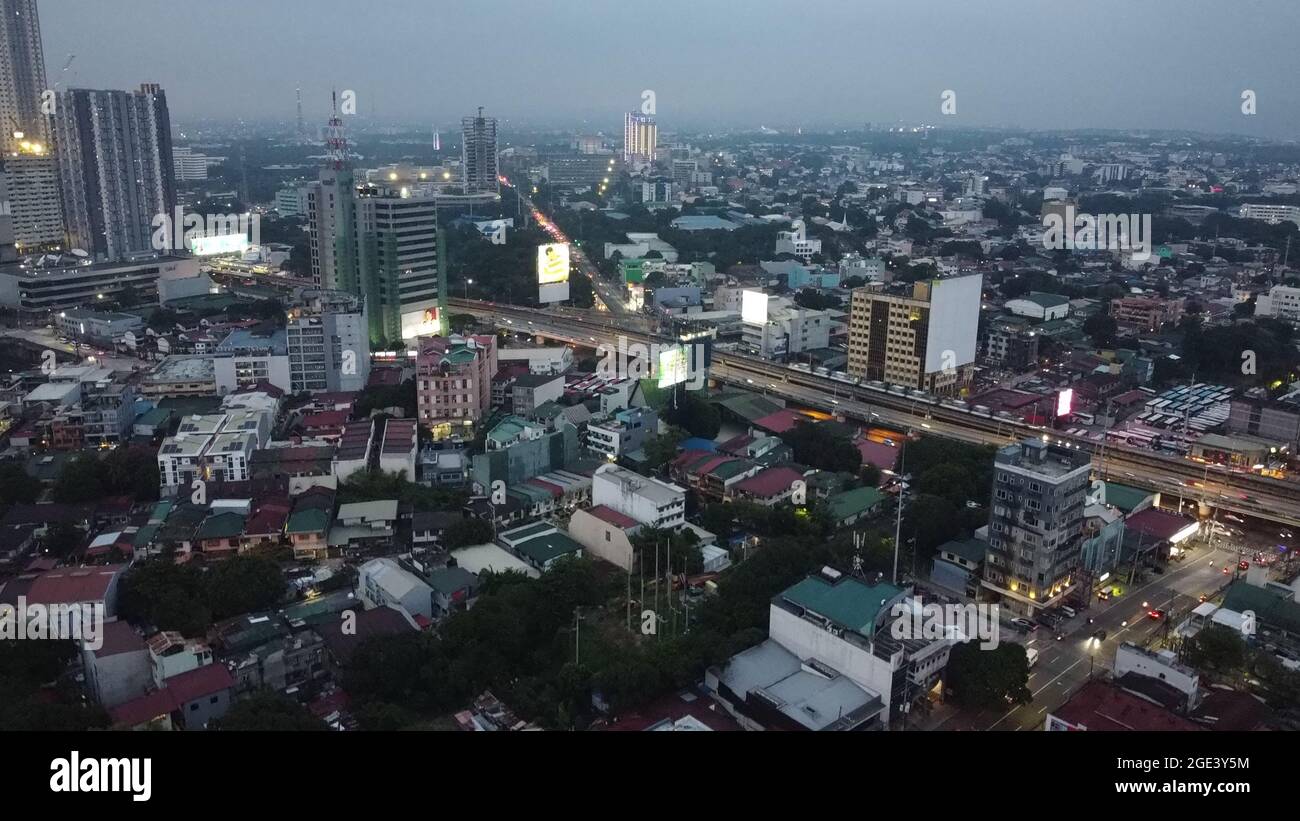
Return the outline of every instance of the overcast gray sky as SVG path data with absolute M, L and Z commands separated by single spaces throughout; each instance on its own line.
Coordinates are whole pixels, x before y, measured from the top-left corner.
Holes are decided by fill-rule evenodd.
M 129 89 L 148 79 L 164 85 L 175 119 L 293 119 L 295 86 L 303 88 L 305 115 L 311 124 L 327 117 L 329 88 L 355 89 L 361 117 L 446 124 L 482 105 L 504 119 L 568 125 L 587 117 L 591 128 L 618 129 L 619 111 L 638 109 L 643 88 L 656 91 L 661 128 L 920 121 L 959 125 L 1053 128 L 1175 128 L 1293 138 L 1300 135 L 1300 3 L 1295 0 L 1086 0 L 1074 3 L 1010 0 L 495 0 L 223 0 L 192 4 L 173 0 L 39 0 L 49 82 L 54 85 L 69 54 L 77 55 L 62 85 Z M 945 89 L 956 91 L 957 115 L 940 116 L 940 96 Z M 1242 89 L 1257 93 L 1257 115 L 1241 114 Z

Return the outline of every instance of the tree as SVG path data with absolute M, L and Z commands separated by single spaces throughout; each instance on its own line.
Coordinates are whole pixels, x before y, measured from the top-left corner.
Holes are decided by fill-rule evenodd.
M 1086 319 L 1083 325 L 1083 330 L 1092 340 L 1094 345 L 1098 347 L 1109 347 L 1115 344 L 1118 327 L 1117 323 L 1110 315 L 1103 313 L 1096 313 Z
M 1204 629 L 1184 642 L 1181 649 L 1183 660 L 1190 666 L 1209 669 L 1221 673 L 1230 673 L 1240 670 L 1245 666 L 1248 655 L 1248 648 L 1238 632 L 1224 626 L 1215 624 Z
M 78 504 L 95 501 L 106 495 L 106 491 L 102 477 L 102 469 L 96 456 L 90 453 L 83 453 L 75 456 L 65 464 L 54 484 L 52 493 L 55 502 L 66 504 Z
M 122 580 L 119 596 L 119 615 L 128 620 L 166 630 L 176 630 L 186 635 L 201 635 L 211 623 L 211 613 L 206 603 L 202 572 L 192 564 L 178 565 L 168 561 L 152 561 L 132 567 Z
M 782 440 L 793 449 L 795 461 L 813 468 L 835 472 L 857 473 L 861 466 L 861 454 L 848 437 L 826 425 L 803 421 L 781 435 Z
M 249 612 L 268 609 L 278 604 L 284 596 L 286 585 L 283 575 L 277 563 L 266 557 L 253 554 L 235 555 L 214 566 L 206 575 L 204 587 L 206 599 L 214 620 Z
M 443 535 L 443 549 L 451 550 L 472 545 L 479 545 L 491 542 L 494 536 L 494 531 L 491 522 L 477 518 L 464 518 L 455 522 L 447 528 Z
M 30 504 L 36 500 L 40 488 L 39 483 L 29 476 L 21 465 L 16 463 L 5 463 L 0 465 L 0 508 L 13 504 Z
M 248 698 L 237 702 L 224 717 L 213 722 L 213 729 L 225 731 L 322 731 L 330 729 L 325 723 L 314 716 L 302 705 L 280 694 L 269 692 L 260 692 Z
M 947 682 L 953 701 L 960 706 L 982 709 L 1000 709 L 1009 704 L 1025 704 L 1033 699 L 1027 685 L 1029 673 L 1028 659 L 1023 646 L 1015 643 L 1003 643 L 992 649 L 982 649 L 977 641 L 969 641 L 952 647 L 947 668 Z
M 646 457 L 646 468 L 652 471 L 657 471 L 678 455 L 678 443 L 689 437 L 688 432 L 678 427 L 673 426 L 663 433 L 654 435 L 648 438 L 643 446 Z
M 719 411 L 705 399 L 699 396 L 699 392 L 685 390 L 683 385 L 679 385 L 674 388 L 674 394 L 663 414 L 663 418 L 671 424 L 685 429 L 692 436 L 711 440 L 717 436 L 721 426 L 721 417 Z
M 81 547 L 85 539 L 85 535 L 80 528 L 69 522 L 57 522 L 50 525 L 41 540 L 42 551 L 47 554 L 60 559 L 67 559 Z

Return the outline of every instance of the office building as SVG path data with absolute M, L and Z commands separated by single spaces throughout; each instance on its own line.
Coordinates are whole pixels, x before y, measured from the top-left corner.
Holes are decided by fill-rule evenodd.
M 498 169 L 497 120 L 493 117 L 484 117 L 480 106 L 477 116 L 462 118 L 462 165 L 464 181 L 464 193 L 469 194 L 499 192 Z
M 1031 439 L 1001 448 L 996 455 L 988 537 L 982 584 L 986 589 L 1000 596 L 1004 607 L 1031 617 L 1041 610 L 1059 605 L 1078 581 L 1085 504 L 1089 486 L 1090 460 L 1087 454 L 1064 445 L 1050 444 L 1038 439 Z
M 439 237 L 436 200 L 430 196 L 416 196 L 406 190 L 367 185 L 358 187 L 355 204 L 357 271 L 357 283 L 340 282 L 340 289 L 358 293 L 365 298 L 369 317 L 371 341 L 412 340 L 419 336 L 442 333 L 445 319 L 441 305 L 443 294 L 439 258 Z
M 1259 294 L 1256 299 L 1255 308 L 1255 316 L 1275 318 L 1288 322 L 1295 325 L 1300 325 L 1300 288 L 1280 284 L 1274 286 L 1266 293 Z
M 432 432 L 433 438 L 440 439 L 457 436 L 472 439 L 475 425 L 484 420 L 491 410 L 491 381 L 497 370 L 496 338 L 493 334 L 465 337 L 421 337 L 418 342 L 416 362 L 417 413 L 419 423 Z
M 292 309 L 286 327 L 291 393 L 312 392 L 346 392 L 361 391 L 366 386 L 370 369 L 369 329 L 364 298 L 341 291 L 314 290 L 303 293 L 302 306 Z
M 364 297 L 370 341 L 374 345 L 441 333 L 444 312 L 441 305 L 443 294 L 436 198 L 431 194 L 415 192 L 407 186 L 395 187 L 373 183 L 354 184 L 351 169 L 323 168 L 317 181 L 306 188 L 312 281 L 322 288 L 352 293 Z
M 636 407 L 621 410 L 615 413 L 612 418 L 601 422 L 589 422 L 587 430 L 587 448 L 612 462 L 642 448 L 648 438 L 657 432 L 657 413 L 650 407 Z
M 155 215 L 172 215 L 176 204 L 170 120 L 165 92 L 156 84 L 144 84 L 136 92 L 77 89 L 58 92 L 52 122 L 69 247 L 87 251 L 95 260 L 119 261 L 143 252 L 152 252 Z
M 1276 224 L 1286 220 L 1300 226 L 1300 206 L 1276 204 L 1253 204 L 1245 203 L 1240 206 L 1239 211 L 1240 218 L 1262 220 L 1271 224 Z
M 141 299 L 153 301 L 157 297 L 160 278 L 179 276 L 191 270 L 198 277 L 199 260 L 186 257 L 161 256 L 134 262 L 110 262 L 92 263 L 88 260 L 70 255 L 44 257 L 0 266 L 0 304 L 30 316 L 41 316 L 50 312 L 85 306 L 116 299 L 128 287 Z
M 850 320 L 848 366 L 850 375 L 926 391 L 935 395 L 957 395 L 967 388 L 973 375 L 981 300 L 982 274 L 916 282 L 910 294 L 885 293 L 862 288 L 853 291 Z
M 173 161 L 174 179 L 182 181 L 200 181 L 208 179 L 208 169 L 209 159 L 206 155 L 195 153 L 191 147 L 174 147 L 173 152 Z
M 630 112 L 625 115 L 623 161 L 630 166 L 650 164 L 654 160 L 657 148 L 657 124 L 653 116 Z
M 38 12 L 36 0 L 5 0 L 0 5 L 0 108 L 0 147 L 7 156 L 22 139 L 48 142 L 46 120 L 42 111 L 42 94 L 47 87 Z
M 767 296 L 767 309 L 759 314 L 742 315 L 742 341 L 764 359 L 782 361 L 788 358 L 794 359 L 807 352 L 829 347 L 831 320 L 828 312 L 801 308 L 787 298 Z
M 57 164 L 48 144 L 33 140 L 22 139 L 15 144 L 13 150 L 5 155 L 0 166 L 0 201 L 8 200 L 17 252 L 23 253 L 41 250 L 59 250 L 65 239 L 64 225 Z

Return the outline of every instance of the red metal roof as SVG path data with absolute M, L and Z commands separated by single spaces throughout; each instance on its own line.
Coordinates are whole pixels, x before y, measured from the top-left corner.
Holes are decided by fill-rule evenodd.
M 112 583 L 127 567 L 123 564 L 97 566 L 57 568 L 46 572 L 34 579 L 25 596 L 30 604 L 66 604 L 101 601 L 105 599 Z
M 1146 536 L 1158 539 L 1169 539 L 1190 525 L 1194 524 L 1193 520 L 1187 517 L 1157 509 L 1153 507 L 1143 510 L 1127 518 L 1124 527 L 1133 529 Z
M 755 475 L 738 483 L 735 488 L 740 492 L 759 497 L 771 497 L 779 495 L 790 489 L 794 482 L 803 479 L 803 474 L 789 467 L 773 467 L 762 471 Z
M 1054 716 L 1073 725 L 1080 726 L 1088 730 L 1117 731 L 1178 731 L 1203 730 L 1200 726 L 1169 711 L 1164 708 L 1121 689 L 1105 681 L 1094 680 L 1087 683 L 1063 705 L 1052 712 Z
M 597 505 L 590 508 L 587 512 L 608 523 L 621 528 L 626 529 L 636 527 L 639 523 L 634 519 L 605 505 Z
M 794 428 L 798 422 L 805 420 L 806 416 L 790 409 L 782 409 L 768 415 L 755 420 L 754 425 L 778 434 L 788 431 Z

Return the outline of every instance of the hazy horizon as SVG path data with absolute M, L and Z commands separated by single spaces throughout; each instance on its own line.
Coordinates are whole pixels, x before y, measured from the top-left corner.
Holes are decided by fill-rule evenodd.
M 134 88 L 144 81 L 159 82 L 167 92 L 173 120 L 293 121 L 296 88 L 302 87 L 304 117 L 310 129 L 328 116 L 330 88 L 354 90 L 359 120 L 445 126 L 480 107 L 507 123 L 614 131 L 623 112 L 640 109 L 642 89 L 654 89 L 661 129 L 860 127 L 862 123 L 928 122 L 944 127 L 1012 127 L 1038 130 L 1107 129 L 1182 130 L 1283 139 L 1300 137 L 1300 93 L 1289 80 L 1300 73 L 1292 32 L 1300 29 L 1300 5 L 1282 0 L 1247 0 L 1225 10 L 1167 0 L 1096 0 L 1080 11 L 1015 0 L 933 0 L 904 6 L 814 0 L 798 5 L 760 0 L 737 6 L 664 0 L 645 10 L 588 0 L 549 4 L 504 0 L 490 5 L 433 5 L 425 0 L 394 0 L 370 7 L 343 0 L 253 2 L 245 0 L 183 8 L 161 0 L 134 0 L 128 6 L 79 0 L 39 0 L 48 85 L 60 87 Z M 1256 92 L 1257 114 L 1241 113 L 1243 89 Z M 941 93 L 956 92 L 956 114 L 940 114 Z

